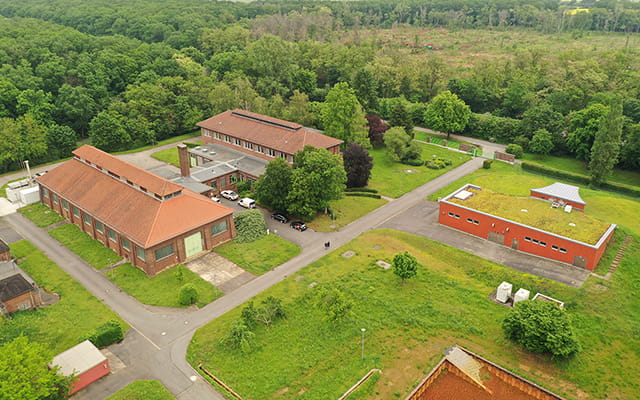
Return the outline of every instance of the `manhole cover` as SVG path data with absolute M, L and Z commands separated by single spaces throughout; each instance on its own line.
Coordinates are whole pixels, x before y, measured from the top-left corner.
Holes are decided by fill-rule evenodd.
M 375 263 L 384 269 L 388 269 L 392 266 L 389 263 L 382 260 L 379 260 Z
M 354 251 L 348 250 L 342 254 L 342 257 L 346 258 L 350 258 L 354 256 L 356 253 Z

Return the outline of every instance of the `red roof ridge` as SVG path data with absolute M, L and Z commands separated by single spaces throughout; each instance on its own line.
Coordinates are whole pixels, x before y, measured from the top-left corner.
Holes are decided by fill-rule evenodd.
M 169 194 L 181 191 L 182 187 L 166 179 L 152 173 L 137 166 L 94 147 L 89 145 L 85 145 L 73 151 L 74 156 L 89 165 L 89 163 L 105 172 L 110 172 L 125 180 L 132 182 L 140 187 L 144 188 L 156 195 L 163 197 Z M 113 180 L 118 178 L 112 176 Z

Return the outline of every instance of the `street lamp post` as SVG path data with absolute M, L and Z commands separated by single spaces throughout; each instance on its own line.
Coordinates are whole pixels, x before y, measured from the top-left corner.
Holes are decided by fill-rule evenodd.
M 361 328 L 362 336 L 362 360 L 364 360 L 364 335 L 366 330 L 365 328 Z

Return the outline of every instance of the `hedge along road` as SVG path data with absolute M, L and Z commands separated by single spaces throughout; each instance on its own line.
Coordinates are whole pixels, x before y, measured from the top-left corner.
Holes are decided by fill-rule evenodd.
M 322 243 L 329 240 L 336 249 L 365 232 L 376 228 L 424 200 L 428 195 L 440 189 L 450 182 L 460 178 L 478 169 L 482 164 L 482 158 L 475 158 L 377 209 L 336 232 L 324 234 L 322 241 L 304 245 L 299 255 L 197 311 L 181 310 L 161 310 L 146 307 L 122 291 L 110 281 L 52 238 L 44 231 L 19 214 L 13 214 L 3 217 L 18 233 L 30 241 L 132 326 L 135 331 L 128 333 L 123 343 L 112 347 L 113 351 L 129 364 L 125 372 L 113 374 L 95 383 L 73 397 L 80 399 L 104 398 L 136 379 L 156 379 L 162 382 L 178 400 L 225 399 L 202 379 L 186 360 L 186 351 L 195 330 L 241 304 L 326 254 Z

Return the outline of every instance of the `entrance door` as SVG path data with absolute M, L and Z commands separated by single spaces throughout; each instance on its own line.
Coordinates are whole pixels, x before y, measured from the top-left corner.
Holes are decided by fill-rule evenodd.
M 201 232 L 197 232 L 194 234 L 189 236 L 184 239 L 185 244 L 186 256 L 187 258 L 197 254 L 203 251 L 202 241 L 202 237 Z
M 518 248 L 518 240 L 516 239 L 512 239 L 512 247 L 511 245 L 512 249 L 513 249 L 517 250 Z
M 504 244 L 504 236 L 494 232 L 489 232 L 488 235 L 488 240 L 496 243 L 503 244 Z
M 578 267 L 585 268 L 586 268 L 586 266 L 587 262 L 585 258 L 581 256 L 574 256 L 574 260 L 573 265 Z

